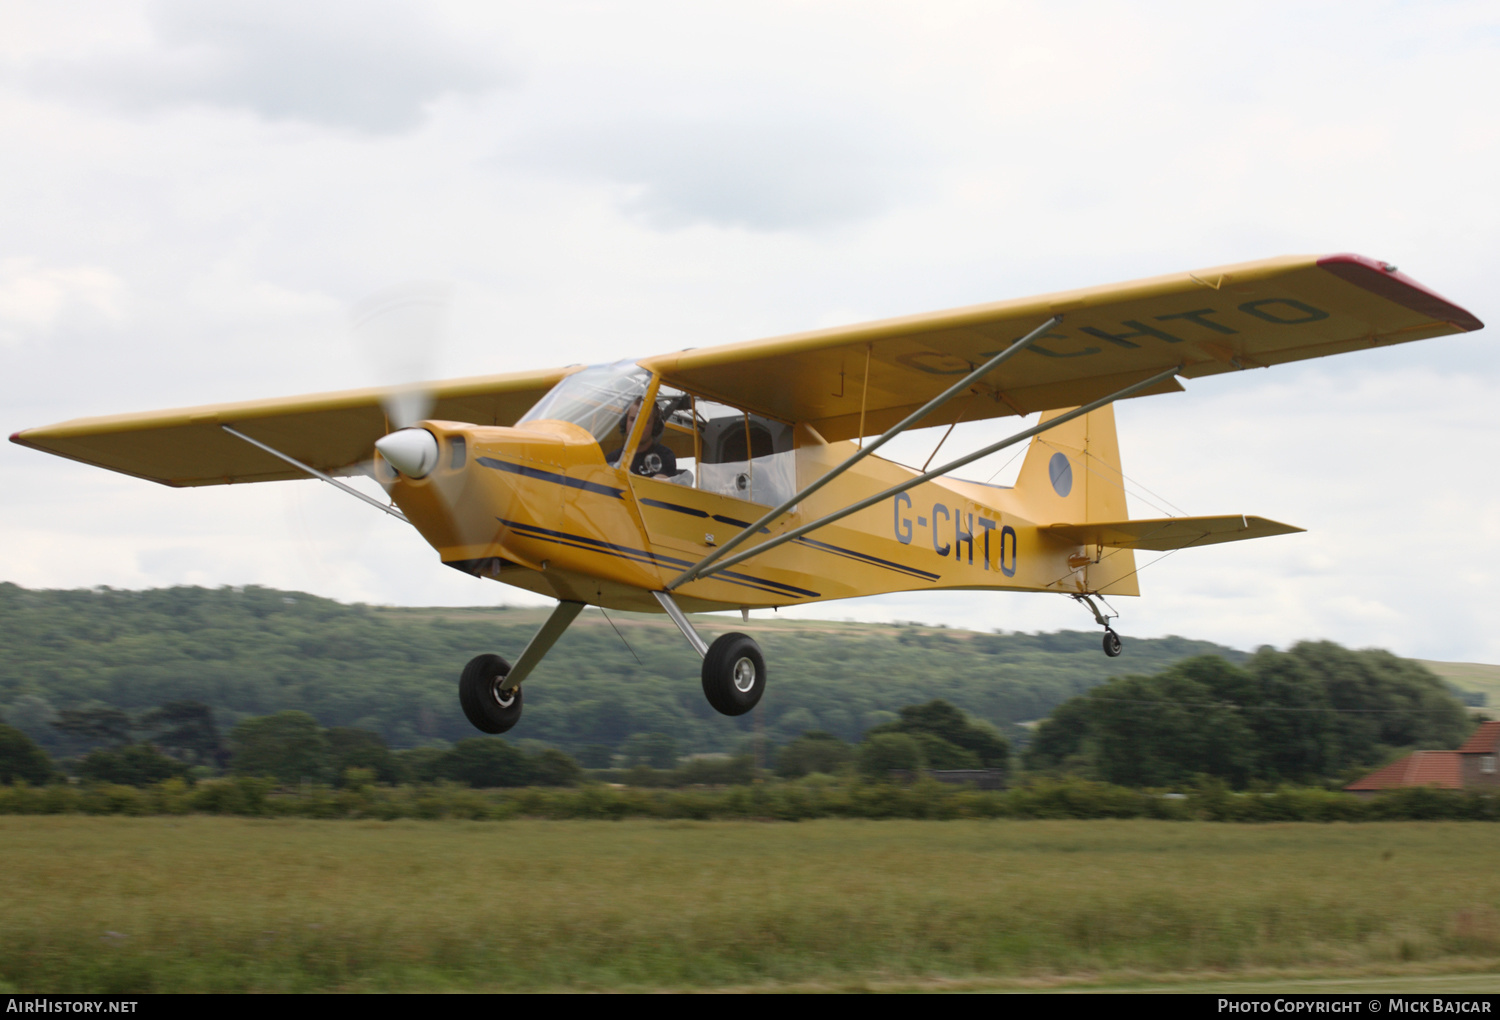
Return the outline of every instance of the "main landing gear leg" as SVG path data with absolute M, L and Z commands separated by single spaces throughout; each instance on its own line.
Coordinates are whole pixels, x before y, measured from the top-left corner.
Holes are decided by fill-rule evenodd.
M 519 721 L 523 704 L 520 685 L 585 606 L 582 602 L 561 601 L 525 649 L 513 667 L 500 655 L 486 654 L 473 658 L 462 672 L 459 688 L 460 703 L 468 720 L 481 731 L 494 734 L 506 732 Z
M 1089 609 L 1098 624 L 1104 627 L 1103 648 L 1106 655 L 1110 657 L 1118 657 L 1122 651 L 1122 640 L 1109 624 L 1109 620 L 1118 618 L 1118 614 L 1112 612 L 1107 615 L 1101 612 L 1089 595 L 1085 594 L 1076 594 L 1071 596 L 1075 601 L 1079 601 Z M 1104 607 L 1109 608 L 1107 602 Z M 1103 602 L 1102 596 L 1099 601 Z
M 742 715 L 754 708 L 764 693 L 766 682 L 766 668 L 763 655 L 755 639 L 740 633 L 721 634 L 711 645 L 705 643 L 679 608 L 670 593 L 662 591 L 653 593 L 663 609 L 703 659 L 702 684 L 705 697 L 713 708 L 721 714 L 732 716 Z

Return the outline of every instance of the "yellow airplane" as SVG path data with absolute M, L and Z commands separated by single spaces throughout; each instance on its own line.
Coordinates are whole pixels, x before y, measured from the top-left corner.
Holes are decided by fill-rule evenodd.
M 1069 594 L 1093 612 L 1110 656 L 1121 651 L 1104 595 L 1138 595 L 1134 550 L 1166 550 L 1296 532 L 1298 528 L 1243 515 L 1130 520 L 1111 402 L 1184 389 L 1179 381 L 1483 328 L 1481 321 L 1384 263 L 1354 255 L 1289 257 L 597 366 L 488 376 L 421 385 L 429 409 L 418 422 L 392 421 L 400 391 L 374 389 L 72 421 L 16 433 L 13 442 L 176 487 L 317 476 L 413 524 L 449 567 L 557 598 L 558 606 L 513 665 L 494 653 L 475 657 L 460 675 L 460 703 L 480 731 L 505 732 L 520 719 L 521 684 L 584 606 L 667 613 L 702 658 L 702 688 L 713 708 L 731 717 L 753 709 L 766 689 L 766 663 L 754 639 L 736 632 L 705 642 L 684 613 L 774 607 L 886 592 L 935 589 L 1017 590 Z M 886 442 L 910 428 L 1038 413 L 1038 424 L 930 470 L 914 470 L 874 455 Z M 949 476 L 968 462 L 1030 440 L 1015 487 L 990 486 Z M 388 491 L 393 507 L 336 480 L 365 470 Z

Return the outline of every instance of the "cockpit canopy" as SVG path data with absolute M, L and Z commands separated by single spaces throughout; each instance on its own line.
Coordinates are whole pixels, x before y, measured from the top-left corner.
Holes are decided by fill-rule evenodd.
M 796 491 L 792 425 L 687 393 L 661 383 L 652 393 L 652 373 L 629 361 L 584 369 L 562 380 L 516 424 L 545 420 L 565 420 L 586 429 L 599 442 L 610 463 L 633 463 L 620 452 L 636 417 L 629 414 L 650 396 L 656 408 L 651 427 L 639 433 L 638 444 L 667 449 L 676 465 L 671 474 L 650 474 L 646 476 L 765 505 L 777 505 Z
M 518 421 L 518 425 L 540 420 L 560 420 L 578 425 L 590 432 L 601 445 L 608 445 L 613 437 L 616 447 L 623 438 L 619 436 L 620 427 L 632 402 L 643 397 L 651 380 L 651 373 L 631 362 L 618 362 L 610 365 L 592 366 L 564 378 Z

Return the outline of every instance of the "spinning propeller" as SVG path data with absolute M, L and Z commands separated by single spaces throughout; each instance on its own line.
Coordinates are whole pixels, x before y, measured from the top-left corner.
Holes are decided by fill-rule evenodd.
M 409 427 L 429 416 L 435 401 L 427 383 L 412 381 L 429 379 L 448 330 L 451 289 L 446 283 L 410 282 L 386 288 L 357 303 L 351 310 L 351 334 L 355 344 L 386 390 L 380 401 L 387 421 L 387 434 L 374 444 L 381 457 L 407 477 L 422 478 L 436 466 L 439 453 L 437 442 L 429 432 Z M 379 479 L 372 462 L 367 473 Z

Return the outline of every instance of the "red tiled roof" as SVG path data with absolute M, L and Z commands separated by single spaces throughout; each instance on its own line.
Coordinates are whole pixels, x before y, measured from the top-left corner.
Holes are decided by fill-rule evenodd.
M 1345 791 L 1376 790 L 1420 786 L 1430 786 L 1445 789 L 1459 789 L 1463 788 L 1460 751 L 1417 751 L 1344 787 Z
M 1500 721 L 1491 721 L 1482 723 L 1471 737 L 1458 749 L 1459 753 L 1474 753 L 1495 754 L 1500 743 Z

